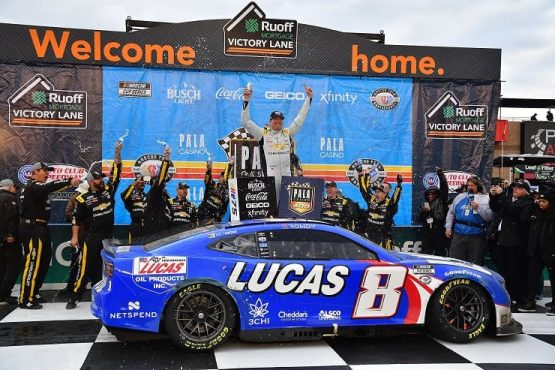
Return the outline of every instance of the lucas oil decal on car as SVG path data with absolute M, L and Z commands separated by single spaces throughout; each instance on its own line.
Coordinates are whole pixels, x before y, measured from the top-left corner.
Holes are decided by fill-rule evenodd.
M 187 271 L 187 257 L 181 257 L 153 256 L 151 257 L 143 257 L 135 258 L 133 262 L 133 280 L 136 285 L 141 288 L 156 293 L 162 293 L 172 288 L 178 282 L 185 280 Z

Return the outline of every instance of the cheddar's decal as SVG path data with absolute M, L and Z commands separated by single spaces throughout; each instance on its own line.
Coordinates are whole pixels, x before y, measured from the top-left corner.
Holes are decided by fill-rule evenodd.
M 83 91 L 70 91 L 56 90 L 51 82 L 42 75 L 38 74 L 28 81 L 8 98 L 9 112 L 9 126 L 24 127 L 61 128 L 72 128 L 83 129 L 87 127 L 87 93 Z

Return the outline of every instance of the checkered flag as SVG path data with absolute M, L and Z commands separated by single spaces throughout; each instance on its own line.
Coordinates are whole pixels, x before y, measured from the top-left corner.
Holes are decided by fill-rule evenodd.
M 231 154 L 230 150 L 231 150 L 230 144 L 231 140 L 238 139 L 238 140 L 249 139 L 254 139 L 254 137 L 247 132 L 245 128 L 241 127 L 236 129 L 227 135 L 223 138 L 218 140 L 218 143 L 228 156 L 228 158 Z

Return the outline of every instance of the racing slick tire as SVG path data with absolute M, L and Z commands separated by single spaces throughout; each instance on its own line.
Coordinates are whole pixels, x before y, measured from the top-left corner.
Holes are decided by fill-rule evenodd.
M 448 282 L 441 286 L 430 300 L 428 307 L 426 318 L 426 327 L 427 331 L 437 338 L 459 343 L 464 343 L 472 341 L 486 332 L 487 330 L 490 318 L 490 304 L 489 297 L 481 287 L 475 283 L 467 279 L 456 279 Z
M 208 350 L 224 342 L 234 332 L 237 316 L 234 303 L 230 297 L 222 290 L 212 285 L 201 283 L 197 283 L 185 287 L 178 291 L 169 301 L 166 307 L 164 317 L 164 325 L 166 332 L 174 342 L 188 350 L 195 351 Z

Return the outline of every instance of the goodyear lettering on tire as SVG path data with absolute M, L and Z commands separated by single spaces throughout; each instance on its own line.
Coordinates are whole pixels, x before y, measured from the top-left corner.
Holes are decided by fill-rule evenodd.
M 456 279 L 451 281 L 445 285 L 440 295 L 439 296 L 439 303 L 443 305 L 444 303 L 445 297 L 450 289 L 458 285 L 462 284 L 469 285 L 470 281 L 467 279 Z

